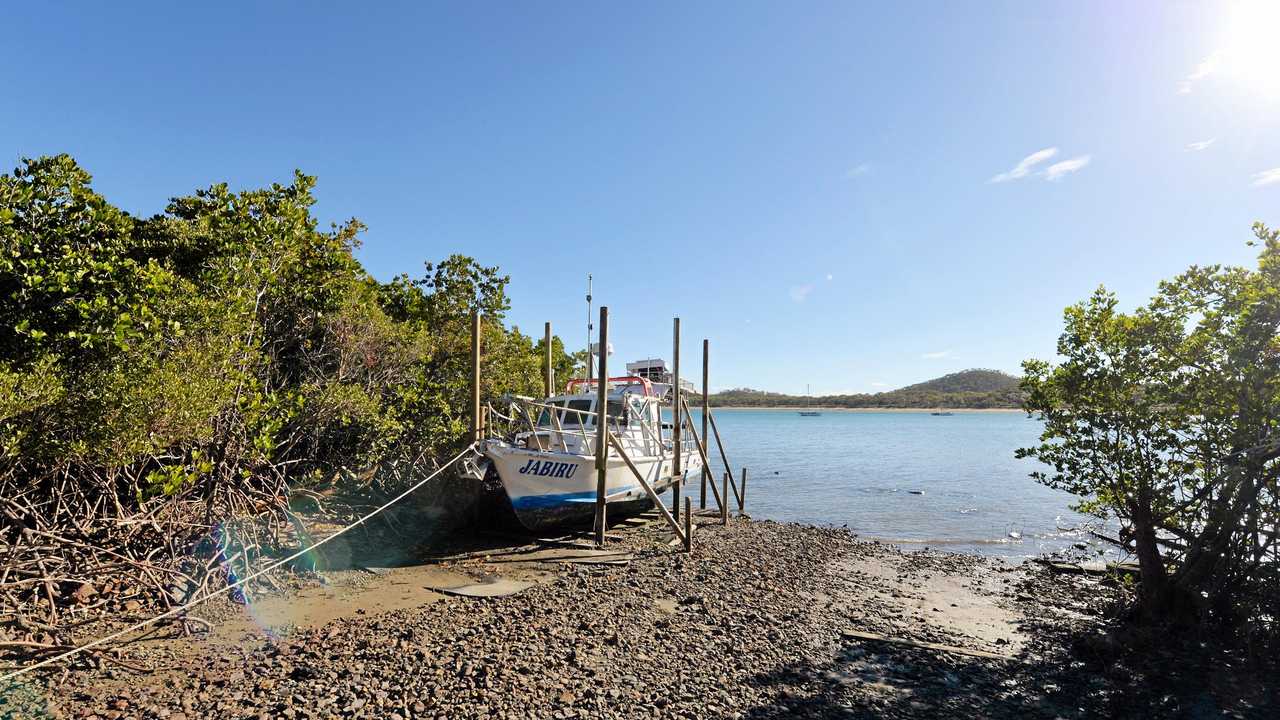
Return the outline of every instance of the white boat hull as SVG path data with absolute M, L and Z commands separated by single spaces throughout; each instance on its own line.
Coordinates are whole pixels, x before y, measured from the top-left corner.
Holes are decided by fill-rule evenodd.
M 487 441 L 482 451 L 496 469 L 518 521 L 529 530 L 538 530 L 556 525 L 592 522 L 594 515 L 598 482 L 594 456 L 521 448 L 502 441 Z M 612 452 L 607 461 L 606 492 L 610 518 L 642 512 L 652 506 L 648 494 L 620 456 Z M 671 474 L 673 457 L 632 456 L 633 463 L 655 491 L 661 493 L 675 483 Z M 702 462 L 696 453 L 686 453 L 682 463 L 682 476 L 701 472 Z

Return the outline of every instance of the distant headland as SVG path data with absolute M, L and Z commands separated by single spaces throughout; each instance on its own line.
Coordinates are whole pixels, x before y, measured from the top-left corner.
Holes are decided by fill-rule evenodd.
M 709 395 L 711 406 L 727 407 L 791 408 L 809 405 L 824 408 L 871 409 L 915 409 L 936 408 L 971 409 L 1015 409 L 1021 406 L 1022 394 L 1019 388 L 1020 378 L 998 370 L 982 369 L 969 369 L 887 392 L 815 396 L 792 395 L 744 388 L 727 390 Z

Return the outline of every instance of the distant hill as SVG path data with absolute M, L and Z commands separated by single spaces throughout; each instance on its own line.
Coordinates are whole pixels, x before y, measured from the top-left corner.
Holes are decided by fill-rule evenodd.
M 866 408 L 1019 408 L 1022 400 L 1018 378 L 1000 371 L 984 369 L 970 369 L 887 392 L 807 397 L 742 388 L 712 394 L 709 399 L 713 406 L 774 407 L 800 407 L 810 403 L 817 407 Z
M 963 392 L 1000 392 L 1018 388 L 1020 378 L 998 370 L 980 369 L 969 369 L 908 386 L 891 392 L 932 391 L 948 393 Z

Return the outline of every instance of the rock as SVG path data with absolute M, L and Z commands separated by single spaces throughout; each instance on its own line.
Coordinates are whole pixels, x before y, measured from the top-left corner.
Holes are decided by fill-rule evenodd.
M 1003 596 L 1056 597 L 989 562 L 934 551 L 905 553 L 886 545 L 857 539 L 847 531 L 735 519 L 727 528 L 707 522 L 691 555 L 667 547 L 661 526 L 630 531 L 616 545 L 635 555 L 629 566 L 591 569 L 570 565 L 538 571 L 555 573 L 554 580 L 512 596 L 482 600 L 453 598 L 387 613 L 370 604 L 366 613 L 340 617 L 318 627 L 289 628 L 284 639 L 253 641 L 184 662 L 191 672 L 173 676 L 173 687 L 158 687 L 144 677 L 134 680 L 133 716 L 159 717 L 138 708 L 182 706 L 185 717 L 243 717 L 327 718 L 337 716 L 417 718 L 621 718 L 780 717 L 784 707 L 801 717 L 1016 716 L 1021 691 L 997 686 L 1012 670 L 1001 662 L 970 663 L 953 656 L 882 643 L 849 643 L 838 635 L 845 627 L 915 640 L 967 645 L 944 629 L 947 605 L 920 593 L 930 577 L 961 575 L 973 586 L 995 585 L 997 574 L 1010 582 Z M 485 564 L 482 559 L 449 567 L 481 583 L 487 574 L 510 572 L 511 565 Z M 1065 697 L 1093 697 L 1055 677 Z M 1052 613 L 1052 608 L 1023 602 L 1019 613 Z M 93 709 L 92 692 L 73 706 Z M 335 571 L 331 582 L 341 589 L 343 576 Z M 374 583 L 387 579 L 360 573 Z

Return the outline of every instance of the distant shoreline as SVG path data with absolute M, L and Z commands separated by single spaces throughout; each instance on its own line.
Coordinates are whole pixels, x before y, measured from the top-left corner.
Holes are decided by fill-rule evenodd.
M 757 410 L 807 412 L 809 411 L 834 412 L 887 413 L 893 412 L 910 413 L 930 413 L 937 412 L 968 413 L 1024 413 L 1020 408 L 960 408 L 956 407 L 934 408 L 919 408 L 905 407 L 901 408 L 885 407 L 837 407 L 815 406 L 810 407 L 798 406 L 717 406 L 713 405 L 712 410 Z M 699 406 L 691 405 L 691 409 L 696 410 Z

